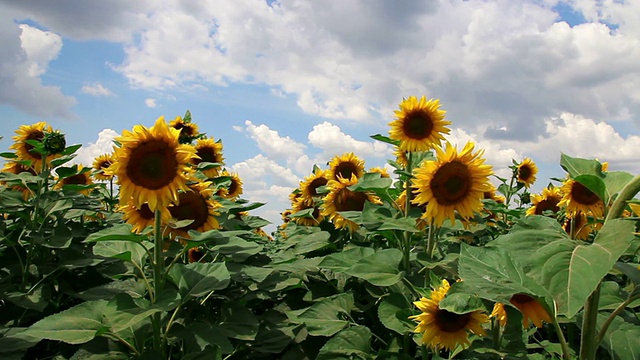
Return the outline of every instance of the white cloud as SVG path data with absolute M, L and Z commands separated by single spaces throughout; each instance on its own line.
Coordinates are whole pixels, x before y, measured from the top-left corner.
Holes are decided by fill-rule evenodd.
M 144 102 L 147 107 L 152 108 L 156 108 L 157 104 L 155 99 L 151 98 L 146 98 Z
M 60 36 L 54 33 L 47 31 L 43 31 L 25 24 L 18 25 L 22 31 L 20 38 L 22 48 L 25 50 L 29 64 L 29 69 L 28 74 L 33 77 L 41 76 L 46 70 L 49 62 L 56 59 L 62 47 L 62 40 Z
M 91 166 L 95 158 L 101 155 L 113 152 L 113 144 L 112 140 L 120 134 L 111 129 L 103 129 L 98 135 L 98 139 L 94 142 L 84 145 L 77 151 L 77 155 L 74 159 L 74 162 L 87 166 Z
M 276 131 L 263 124 L 256 126 L 251 121 L 246 120 L 244 130 L 256 143 L 259 148 L 267 157 L 279 160 L 291 158 L 297 158 L 303 155 L 306 147 L 287 136 L 283 137 Z
M 109 89 L 103 86 L 103 85 L 99 83 L 95 83 L 93 84 L 88 84 L 84 85 L 81 89 L 81 92 L 87 94 L 94 96 L 103 96 L 107 97 L 114 96 L 116 95 Z
M 378 141 L 365 142 L 357 140 L 345 133 L 337 126 L 328 122 L 324 122 L 314 126 L 312 131 L 308 135 L 308 139 L 311 144 L 316 147 L 322 149 L 324 154 L 329 156 L 340 155 L 346 152 L 353 152 L 360 156 L 375 157 L 386 157 L 391 154 L 391 147 Z

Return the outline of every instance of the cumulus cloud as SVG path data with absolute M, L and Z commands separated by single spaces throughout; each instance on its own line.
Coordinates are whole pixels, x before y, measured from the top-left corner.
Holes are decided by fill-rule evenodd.
M 152 108 L 156 108 L 157 106 L 156 100 L 152 98 L 146 98 L 144 102 L 147 107 Z
M 11 11 L 1 11 L 0 16 L 0 43 L 3 49 L 0 53 L 0 104 L 11 106 L 31 115 L 45 117 L 74 118 L 71 108 L 77 103 L 73 97 L 65 96 L 57 86 L 46 86 L 42 84 L 40 77 L 46 70 L 50 61 L 57 57 L 62 47 L 62 41 L 60 36 L 50 31 L 44 31 L 25 24 L 16 24 L 13 20 L 16 14 Z
M 111 129 L 103 129 L 98 135 L 98 139 L 95 141 L 82 146 L 77 152 L 77 156 L 74 158 L 74 162 L 87 166 L 91 166 L 95 158 L 103 154 L 110 153 L 113 151 L 113 139 L 119 135 L 117 132 Z
M 256 143 L 259 148 L 267 157 L 279 160 L 290 158 L 296 158 L 304 154 L 305 146 L 292 139 L 288 136 L 282 136 L 276 131 L 263 124 L 256 126 L 250 120 L 246 120 L 244 129 L 240 128 L 235 130 L 245 131 Z
M 385 157 L 391 154 L 391 147 L 378 141 L 365 142 L 354 139 L 351 135 L 346 134 L 336 125 L 326 122 L 322 123 L 314 126 L 312 131 L 308 135 L 308 139 L 311 144 L 316 147 L 322 149 L 324 153 L 331 156 L 338 155 L 347 152 L 354 152 L 360 156 Z
M 103 96 L 107 97 L 114 96 L 116 95 L 109 89 L 103 86 L 103 85 L 99 83 L 95 83 L 93 84 L 88 84 L 84 85 L 81 89 L 81 92 L 87 94 L 94 96 Z

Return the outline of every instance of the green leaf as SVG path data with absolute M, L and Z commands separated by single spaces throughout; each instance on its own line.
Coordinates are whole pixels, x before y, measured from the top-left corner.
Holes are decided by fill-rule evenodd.
M 82 303 L 65 311 L 49 316 L 35 323 L 24 332 L 24 335 L 37 338 L 60 341 L 70 344 L 81 344 L 89 341 L 93 339 L 101 333 L 108 331 L 108 327 L 102 323 L 102 317 L 107 305 L 107 301 L 100 300 Z
M 330 339 L 320 350 L 316 359 L 319 360 L 327 360 L 344 359 L 348 360 L 356 358 L 365 359 L 371 358 L 371 351 L 370 342 L 372 334 L 368 327 L 362 326 L 355 326 L 341 331 Z
M 93 251 L 94 255 L 111 258 L 115 258 L 129 262 L 133 262 L 141 266 L 144 262 L 147 256 L 147 252 L 143 246 L 144 245 L 149 249 L 153 248 L 153 243 L 149 242 L 142 243 L 127 241 L 100 241 L 93 246 Z
M 2 152 L 1 154 L 0 152 L 0 157 L 2 157 L 8 159 L 13 159 L 18 158 L 18 155 L 12 152 Z
M 400 144 L 400 141 L 396 140 L 394 140 L 386 136 L 379 134 L 374 134 L 376 135 L 371 135 L 370 137 L 376 140 L 389 144 L 394 145 L 396 146 Z
M 296 242 L 294 253 L 297 255 L 301 255 L 305 254 L 325 248 L 332 244 L 329 242 L 330 234 L 325 231 L 321 231 L 312 234 L 304 235 L 295 235 L 290 237 L 287 241 Z
M 563 169 L 568 172 L 571 178 L 575 178 L 580 175 L 594 175 L 599 177 L 603 177 L 602 170 L 601 172 L 602 167 L 601 163 L 595 160 L 592 160 L 580 158 L 574 158 L 569 156 L 565 154 L 561 154 L 561 159 L 560 164 Z
M 406 300 L 405 297 L 398 293 L 391 293 L 390 295 L 385 297 L 378 307 L 378 318 L 383 325 L 388 329 L 392 330 L 400 334 L 404 334 L 413 331 L 415 328 L 416 323 L 408 319 L 409 316 L 413 315 L 413 305 Z
M 375 253 L 374 249 L 367 247 L 356 247 L 326 256 L 325 256 L 318 266 L 321 268 L 330 269 L 334 271 L 346 271 L 356 263 L 362 259 Z
M 174 329 L 180 329 L 174 332 L 177 336 L 185 341 L 188 353 L 196 352 L 193 350 L 203 350 L 210 346 L 218 346 L 223 354 L 228 354 L 233 352 L 233 346 L 220 327 L 212 325 L 208 323 L 198 322 L 191 322 L 185 327 L 180 328 L 178 323 Z
M 287 311 L 286 314 L 292 322 L 304 323 L 310 335 L 315 336 L 331 336 L 337 333 L 344 328 L 349 325 L 349 321 L 344 320 L 344 314 L 349 314 L 353 308 L 354 304 L 354 298 L 352 293 L 343 293 L 331 297 L 320 300 L 309 307 L 299 310 L 291 311 Z
M 634 238 L 635 226 L 634 222 L 621 219 L 614 219 L 606 222 L 595 238 L 593 244 L 586 244 L 564 239 L 555 241 L 545 246 L 533 254 L 531 260 L 532 268 L 529 274 L 549 290 L 554 295 L 560 313 L 572 318 L 582 307 L 591 293 L 605 276 L 613 267 L 615 263 L 630 245 Z
M 606 194 L 606 186 L 604 182 L 600 177 L 593 175 L 579 175 L 574 178 L 574 180 L 579 182 L 592 192 L 598 196 L 603 202 L 607 201 Z
M 606 187 L 606 203 L 612 201 L 613 196 L 620 192 L 634 176 L 626 172 L 621 172 L 617 171 L 615 172 L 607 172 L 605 177 L 603 180 Z
M 640 326 L 631 323 L 627 323 L 618 316 L 613 321 L 606 332 L 602 342 L 603 347 L 607 349 L 615 360 L 640 359 Z M 602 324 L 608 316 L 600 315 L 598 317 L 598 323 Z
M 399 270 L 399 265 L 402 259 L 402 252 L 397 249 L 383 249 L 361 260 L 345 271 L 348 274 L 365 280 L 376 286 L 390 286 L 395 284 L 401 280 L 404 273 Z
M 139 235 L 132 233 L 132 229 L 131 225 L 127 224 L 119 224 L 112 227 L 107 228 L 103 230 L 93 233 L 86 238 L 83 242 L 88 243 L 92 242 L 109 241 L 119 240 L 122 241 L 127 241 L 140 242 L 149 238 L 147 236 Z
M 226 256 L 228 260 L 239 261 L 243 261 L 249 257 L 258 253 L 262 250 L 262 246 L 256 243 L 247 241 L 235 235 L 238 234 L 250 234 L 250 231 L 240 231 L 236 232 L 213 230 L 201 233 L 190 231 L 191 239 L 186 241 L 191 244 L 196 243 L 200 244 L 205 243 L 212 243 L 213 246 L 209 247 L 210 251 L 219 253 Z
M 178 287 L 184 301 L 189 299 L 207 295 L 209 292 L 226 288 L 230 282 L 230 275 L 224 263 L 202 263 L 196 262 L 185 265 L 183 264 L 175 264 L 168 273 L 168 278 Z
M 637 265 L 633 265 L 625 263 L 620 262 L 616 262 L 613 268 L 619 271 L 626 275 L 633 284 L 637 286 L 640 285 L 640 270 Z
M 133 278 L 129 278 L 125 280 L 116 280 L 101 286 L 94 287 L 85 291 L 80 292 L 79 295 L 83 300 L 98 300 L 100 299 L 109 300 L 113 298 L 118 294 L 125 293 L 134 298 L 140 298 L 144 295 L 145 291 L 144 283 Z
M 223 333 L 228 337 L 241 340 L 254 340 L 259 329 L 259 320 L 252 312 L 237 302 L 226 302 L 221 309 L 221 321 L 219 325 Z

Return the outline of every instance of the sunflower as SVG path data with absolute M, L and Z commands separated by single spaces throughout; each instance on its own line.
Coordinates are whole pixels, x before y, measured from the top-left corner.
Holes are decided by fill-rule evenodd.
M 218 192 L 215 194 L 224 198 L 234 200 L 243 193 L 243 184 L 238 174 L 234 173 L 229 173 L 226 169 L 219 175 L 222 177 L 230 177 L 230 185 L 226 188 L 223 187 L 218 189 Z
M 413 187 L 416 195 L 412 202 L 418 204 L 426 204 L 426 209 L 422 217 L 437 226 L 441 226 L 448 217 L 453 224 L 456 212 L 465 220 L 474 216 L 474 212 L 480 212 L 483 208 L 484 192 L 491 190 L 492 186 L 489 181 L 489 177 L 492 173 L 492 166 L 484 164 L 483 149 L 475 152 L 473 143 L 468 142 L 460 153 L 447 141 L 445 150 L 436 147 L 437 161 L 425 161 L 414 172 L 415 177 Z
M 298 217 L 292 219 L 296 222 L 301 225 L 308 226 L 318 226 L 324 218 L 321 211 L 318 207 L 314 206 L 313 202 L 309 203 L 300 198 L 299 200 L 294 203 L 292 209 L 294 213 L 304 210 L 309 209 L 314 209 L 311 214 L 314 218 L 304 217 Z
M 59 179 L 54 187 L 56 189 L 62 189 L 66 185 L 92 185 L 93 183 L 90 172 L 90 169 L 86 168 L 82 165 L 78 165 L 77 169 L 77 173 L 74 175 Z M 82 194 L 87 195 L 91 192 L 91 188 L 90 188 L 77 191 Z
M 31 166 L 39 172 L 42 167 L 42 155 L 34 151 L 33 152 L 34 146 L 25 142 L 28 140 L 43 141 L 45 137 L 46 133 L 52 132 L 53 130 L 51 126 L 45 122 L 39 122 L 31 125 L 22 125 L 14 132 L 18 135 L 13 137 L 14 142 L 15 143 L 8 148 L 15 150 L 19 160 L 31 161 Z M 47 163 L 59 155 L 50 155 L 46 159 Z
M 499 323 L 501 327 L 505 327 L 507 323 L 507 314 L 505 310 L 504 305 L 503 303 L 498 302 L 494 304 L 494 307 L 491 314 L 490 313 L 490 317 L 495 317 Z
M 371 168 L 366 172 L 371 173 L 379 173 L 381 178 L 390 178 L 390 176 L 386 168 L 378 167 L 375 167 Z
M 395 147 L 395 149 L 393 153 L 396 157 L 396 163 L 404 168 L 407 168 L 408 164 L 408 159 L 407 152 L 398 147 Z
M 189 263 L 202 262 L 204 262 L 204 257 L 206 253 L 202 251 L 203 250 L 197 247 L 193 247 L 195 248 L 190 248 L 188 251 L 188 255 Z
M 94 159 L 93 165 L 94 173 L 94 177 L 98 180 L 103 180 L 108 181 L 113 179 L 113 175 L 106 174 L 105 171 L 109 166 L 115 162 L 113 154 L 102 154 Z
M 535 182 L 538 169 L 534 162 L 529 158 L 525 158 L 517 167 L 517 182 L 521 183 L 528 188 Z
M 486 200 L 492 200 L 496 202 L 497 203 L 503 204 L 506 202 L 506 198 L 502 195 L 498 195 L 497 192 L 496 188 L 492 185 L 491 184 L 491 189 L 483 193 L 483 198 Z
M 585 186 L 578 182 L 572 179 L 567 179 L 563 184 L 560 190 L 563 195 L 563 197 L 558 204 L 559 207 L 566 207 L 566 212 L 572 216 L 578 212 L 582 212 L 586 213 L 591 212 L 594 216 L 599 218 L 604 215 L 604 205 L 602 200 L 594 193 Z
M 304 181 L 301 181 L 299 187 L 300 191 L 296 194 L 299 194 L 299 198 L 306 202 L 308 204 L 313 204 L 315 199 L 321 196 L 317 191 L 320 186 L 327 186 L 328 180 L 325 176 L 325 172 L 317 168 L 312 175 L 305 177 Z M 292 199 L 292 203 L 296 200 Z
M 321 212 L 322 216 L 328 217 L 337 229 L 347 228 L 352 232 L 357 230 L 360 225 L 343 217 L 339 212 L 348 211 L 362 211 L 366 202 L 381 203 L 378 197 L 369 193 L 352 191 L 347 188 L 358 183 L 358 179 L 354 173 L 350 179 L 341 178 L 338 180 L 330 180 L 327 185 L 329 192 L 323 199 L 323 208 Z
M 282 220 L 284 224 L 286 224 L 291 221 L 291 219 L 290 215 L 291 215 L 295 212 L 291 209 L 287 209 L 281 213 Z
M 559 203 L 562 199 L 562 195 L 559 188 L 551 186 L 550 187 L 543 189 L 541 194 L 532 194 L 531 197 L 532 204 L 533 206 L 526 211 L 526 215 L 543 215 L 545 211 L 550 211 L 555 214 L 560 210 Z
M 122 217 L 124 221 L 132 226 L 132 231 L 135 233 L 141 233 L 148 227 L 154 225 L 155 214 L 146 203 L 142 204 L 138 208 L 132 198 L 127 203 L 118 207 L 118 211 L 123 213 Z M 163 208 L 159 208 L 161 217 L 161 224 L 166 225 L 171 220 L 171 215 L 167 209 L 164 206 Z
M 339 156 L 335 156 L 328 164 L 329 168 L 326 173 L 326 178 L 329 180 L 350 179 L 353 175 L 357 178 L 361 178 L 364 173 L 364 161 L 351 152 Z
M 406 191 L 402 191 L 395 201 L 399 209 L 404 213 L 406 210 Z M 424 219 L 420 218 L 416 219 L 416 229 L 422 230 L 426 228 L 428 224 Z M 411 209 L 419 209 L 422 214 L 426 209 L 426 204 L 418 205 L 411 203 L 410 206 Z
M 132 198 L 137 209 L 146 203 L 153 212 L 159 208 L 168 206 L 178 200 L 178 190 L 188 191 L 187 185 L 188 175 L 191 171 L 189 164 L 195 155 L 195 149 L 189 145 L 181 145 L 178 140 L 179 132 L 173 128 L 168 127 L 163 117 L 159 117 L 152 128 L 136 125 L 132 132 L 124 130 L 123 135 L 114 139 L 122 146 L 115 148 L 114 155 L 115 162 L 105 170 L 106 174 L 117 176 L 120 187 L 120 203 L 125 204 Z
M 589 217 L 592 217 L 591 214 L 586 214 L 582 212 L 578 212 L 570 216 L 567 216 L 563 225 L 563 229 L 571 236 L 575 239 L 580 240 L 587 240 L 592 232 L 599 230 L 602 226 L 602 223 L 594 222 L 589 222 Z M 573 235 L 572 232 L 572 226 L 573 228 Z
M 17 162 L 9 161 L 5 163 L 3 168 L 1 172 L 16 174 L 17 175 L 25 172 L 35 176 L 37 172 L 32 168 L 19 163 Z M 23 199 L 26 200 L 33 194 L 32 190 L 22 184 L 15 184 L 11 186 L 12 190 L 22 193 Z M 6 181 L 0 181 L 0 185 L 6 185 Z
M 195 148 L 197 157 L 192 160 L 193 164 L 197 165 L 204 162 L 211 163 L 216 163 L 224 165 L 223 148 L 221 141 L 216 142 L 211 137 L 206 139 L 200 139 L 196 141 Z M 219 166 L 215 166 L 205 170 L 202 170 L 203 174 L 210 178 L 218 176 L 218 172 Z
M 194 139 L 198 137 L 199 133 L 197 124 L 191 122 L 185 121 L 178 115 L 176 118 L 169 123 L 169 126 L 179 131 L 180 132 L 179 139 L 180 144 L 186 144 L 191 143 Z
M 431 347 L 437 350 L 442 349 L 453 350 L 459 345 L 465 347 L 470 345 L 466 329 L 479 336 L 486 336 L 486 332 L 483 328 L 481 324 L 489 322 L 489 317 L 480 310 L 462 314 L 458 314 L 444 310 L 439 308 L 439 304 L 445 296 L 450 287 L 448 281 L 442 280 L 442 286 L 432 291 L 430 298 L 423 297 L 418 301 L 413 304 L 423 313 L 408 318 L 419 322 L 414 332 L 419 333 L 423 333 L 422 339 L 422 343 Z
M 548 313 L 536 299 L 526 294 L 515 294 L 510 299 L 510 303 L 516 307 L 523 315 L 523 327 L 528 328 L 529 326 L 529 320 L 531 320 L 535 326 L 539 328 L 542 327 L 542 321 L 545 321 L 550 324 L 552 321 Z
M 446 112 L 440 109 L 440 104 L 438 99 L 433 99 L 427 100 L 424 95 L 418 100 L 415 96 L 411 96 L 407 99 L 405 99 L 399 104 L 400 110 L 395 111 L 396 119 L 388 124 L 391 128 L 389 132 L 391 139 L 400 141 L 399 147 L 405 151 L 427 151 L 439 145 L 444 139 L 443 134 L 449 134 L 450 129 L 445 126 L 452 123 L 444 120 Z
M 220 226 L 215 216 L 221 215 L 215 210 L 222 205 L 212 198 L 214 190 L 210 188 L 211 182 L 195 182 L 188 185 L 189 190 L 180 193 L 179 198 L 176 204 L 167 208 L 173 218 L 179 221 L 186 220 L 194 220 L 189 224 L 178 228 L 172 229 L 172 235 L 189 239 L 188 230 L 195 230 L 199 232 L 203 232 L 214 229 L 218 229 Z

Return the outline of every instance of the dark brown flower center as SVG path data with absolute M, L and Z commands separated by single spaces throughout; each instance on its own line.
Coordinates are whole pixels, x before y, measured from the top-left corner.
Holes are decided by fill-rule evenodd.
M 338 180 L 339 178 L 350 179 L 352 175 L 358 175 L 358 169 L 357 165 L 352 162 L 347 161 L 345 162 L 340 162 L 335 168 L 335 179 Z
M 229 186 L 228 191 L 230 195 L 235 194 L 239 189 L 239 184 L 236 179 L 235 180 L 232 176 L 231 181 L 231 182 Z
M 456 332 L 465 328 L 468 324 L 471 318 L 471 313 L 461 314 L 457 314 L 446 310 L 438 309 L 435 315 L 435 323 L 440 331 L 450 333 Z
M 179 229 L 184 230 L 193 230 L 197 229 L 206 223 L 207 218 L 209 215 L 207 203 L 203 197 L 193 191 L 179 194 L 179 204 L 168 208 L 173 218 L 180 220 L 195 220 L 190 224 Z
M 111 165 L 112 165 L 111 161 L 107 160 L 103 160 L 105 161 L 101 161 L 98 165 L 98 168 L 103 170 L 106 169 Z
M 65 178 L 62 180 L 63 184 L 68 185 L 84 185 L 88 184 L 88 179 L 86 173 L 81 173 L 83 174 L 78 174 Z
M 45 135 L 43 131 L 39 130 L 33 130 L 29 132 L 25 138 L 25 140 L 32 140 L 41 141 L 43 140 Z M 36 159 L 41 159 L 42 155 L 41 154 L 31 150 L 35 149 L 34 148 L 34 146 L 25 142 L 24 144 L 24 148 L 30 156 L 31 156 Z
M 601 199 L 597 195 L 590 190 L 579 182 L 575 181 L 571 188 L 571 198 L 580 204 L 585 205 L 593 205 L 597 203 Z
M 345 211 L 362 211 L 367 200 L 367 194 L 360 192 L 353 192 L 345 188 L 340 190 L 340 191 L 335 198 L 334 203 L 335 208 L 338 212 Z
M 435 198 L 440 205 L 454 205 L 464 200 L 470 192 L 472 182 L 471 175 L 467 166 L 461 162 L 453 161 L 443 165 L 436 171 L 430 184 L 431 190 Z
M 403 131 L 406 136 L 413 139 L 421 140 L 426 138 L 430 136 L 434 128 L 434 124 L 431 118 L 428 113 L 422 110 L 414 110 L 406 115 L 403 124 Z
M 136 185 L 152 190 L 156 190 L 168 185 L 174 180 L 178 173 L 178 161 L 177 163 L 175 148 L 161 140 L 151 140 L 140 144 L 132 150 L 127 163 L 126 173 L 130 180 Z
M 528 182 L 532 174 L 532 168 L 526 165 L 523 165 L 518 168 L 518 180 L 521 182 Z
M 546 211 L 551 211 L 556 214 L 559 210 L 559 206 L 557 204 L 559 203 L 560 199 L 556 197 L 549 197 L 545 199 L 544 199 L 539 202 L 538 203 L 535 208 L 535 214 L 537 215 L 541 215 Z
M 155 215 L 154 212 L 150 210 L 149 206 L 145 202 L 137 211 L 139 216 L 144 219 L 147 220 L 155 219 L 154 218 Z
M 189 261 L 192 263 L 200 261 L 204 256 L 206 254 L 199 249 L 197 248 L 191 248 L 193 249 L 189 249 L 188 256 L 189 254 Z
M 526 304 L 530 302 L 535 302 L 536 300 L 530 296 L 525 294 L 515 294 L 510 298 L 510 302 L 515 306 L 518 307 L 522 305 Z
M 322 186 L 325 186 L 328 182 L 326 178 L 322 177 L 317 178 L 312 180 L 307 188 L 311 196 L 318 196 L 317 189 Z
M 194 162 L 196 165 L 202 162 L 219 163 L 221 162 L 221 158 L 220 158 L 219 154 L 216 153 L 215 148 L 210 146 L 205 146 L 207 147 L 201 147 L 197 149 L 196 154 L 201 158 L 199 159 L 194 159 Z

